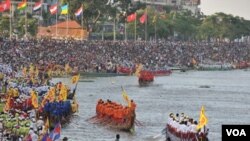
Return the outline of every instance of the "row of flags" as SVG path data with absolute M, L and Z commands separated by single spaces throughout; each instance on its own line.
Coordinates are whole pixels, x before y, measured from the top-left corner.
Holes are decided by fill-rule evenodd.
M 10 9 L 11 1 L 9 0 L 5 0 L 4 2 L 0 3 L 0 12 L 2 12 L 6 11 Z M 59 5 L 57 4 L 53 4 L 55 5 L 51 5 L 49 9 L 50 13 L 50 14 L 55 15 L 53 14 L 58 14 Z M 27 6 L 27 0 L 21 0 L 23 1 L 19 3 L 17 9 L 20 10 L 25 10 Z M 67 4 L 61 6 L 61 13 L 59 14 L 66 15 L 67 15 L 69 10 L 69 5 Z M 37 10 L 41 9 L 43 2 L 43 0 L 38 1 L 40 2 L 36 2 L 33 8 L 33 11 L 37 11 Z M 137 17 L 136 13 L 133 13 L 127 17 L 127 22 L 131 22 L 135 21 Z M 83 12 L 84 8 L 82 5 L 79 9 L 77 9 L 75 13 L 74 13 L 76 17 L 80 16 Z M 145 13 L 139 18 L 140 23 L 144 24 L 147 19 L 147 14 Z
M 136 13 L 134 13 L 130 15 L 127 17 L 127 22 L 131 22 L 135 21 L 137 16 Z M 147 19 L 147 15 L 145 12 L 140 18 L 140 20 L 139 18 L 140 23 L 144 24 Z
M 0 12 L 4 12 L 8 10 L 10 10 L 11 2 L 10 0 L 6 0 L 1 3 L 0 4 Z M 59 5 L 57 4 L 53 4 L 55 5 L 51 5 L 49 9 L 50 13 L 51 14 L 53 15 L 58 13 Z M 17 7 L 18 10 L 25 10 L 27 7 L 27 0 L 21 0 L 23 1 L 19 3 Z M 67 4 L 65 5 L 63 5 L 59 8 L 61 8 L 61 13 L 59 14 L 66 15 L 67 15 L 69 10 L 69 5 Z M 40 2 L 36 2 L 33 8 L 33 11 L 37 11 L 37 10 L 41 9 L 43 2 L 43 0 L 38 1 Z M 83 6 L 82 6 L 75 12 L 75 16 L 80 16 L 83 12 Z

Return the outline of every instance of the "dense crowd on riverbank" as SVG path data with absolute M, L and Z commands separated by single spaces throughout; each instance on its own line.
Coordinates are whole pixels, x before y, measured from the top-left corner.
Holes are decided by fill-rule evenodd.
M 114 68 L 117 66 L 133 67 L 135 63 L 139 63 L 143 64 L 145 68 L 153 70 L 165 68 L 173 66 L 188 66 L 191 62 L 200 63 L 208 63 L 210 62 L 235 64 L 244 61 L 250 62 L 250 45 L 243 43 L 214 43 L 194 42 L 172 41 L 164 41 L 156 43 L 148 42 L 138 42 L 130 41 L 126 42 L 120 41 L 115 42 L 111 41 L 83 41 L 42 39 L 37 40 L 34 39 L 30 40 L 4 40 L 0 41 L 0 61 L 14 66 L 27 65 L 31 62 L 36 64 L 42 60 L 45 65 L 52 64 L 58 64 L 63 66 L 67 63 L 69 63 L 71 67 L 78 66 L 81 71 L 95 71 L 98 65 L 101 70 L 105 70 L 110 67 Z
M 55 140 L 55 130 L 61 130 L 61 125 L 69 121 L 70 117 L 73 113 L 77 112 L 78 105 L 76 101 L 75 95 L 75 91 L 76 87 L 72 89 L 67 85 L 61 82 L 55 83 L 51 83 L 51 77 L 44 76 L 49 72 L 42 72 L 37 69 L 32 65 L 26 70 L 13 70 L 11 66 L 4 64 L 0 63 L 0 140 L 5 140 L 22 141 L 33 140 L 35 141 L 43 139 L 41 138 Z M 72 83 L 75 84 L 80 79 L 78 78 Z M 50 134 L 50 137 L 47 135 Z

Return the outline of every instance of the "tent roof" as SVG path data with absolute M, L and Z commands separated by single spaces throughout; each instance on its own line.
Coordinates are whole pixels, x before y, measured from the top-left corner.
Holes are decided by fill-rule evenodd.
M 69 22 L 68 20 L 68 28 L 83 28 L 79 25 L 81 24 L 79 24 L 75 21 L 70 20 Z M 65 22 L 61 22 L 56 24 L 52 26 L 49 27 L 56 28 L 56 26 L 57 24 L 57 28 L 67 28 L 67 21 L 63 21 Z

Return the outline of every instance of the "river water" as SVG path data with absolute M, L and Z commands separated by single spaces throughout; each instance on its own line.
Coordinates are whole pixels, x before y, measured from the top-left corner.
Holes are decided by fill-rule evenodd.
M 164 140 L 163 136 L 155 139 L 154 137 L 159 134 L 164 127 L 167 121 L 169 113 L 184 113 L 197 120 L 199 119 L 199 114 L 201 106 L 204 105 L 208 119 L 209 137 L 210 141 L 221 141 L 221 124 L 250 124 L 250 71 L 238 70 L 235 71 L 199 71 L 175 72 L 170 76 L 160 77 L 156 77 L 154 82 L 151 86 L 145 87 L 139 87 L 136 76 L 105 77 L 99 78 L 86 78 L 87 80 L 91 79 L 94 82 L 79 82 L 77 89 L 77 98 L 80 106 L 79 108 L 79 112 L 72 120 L 70 124 L 63 128 L 61 137 L 67 136 L 70 141 L 114 141 L 116 133 L 121 135 L 121 141 L 151 141 Z M 119 102 L 124 103 L 121 93 L 121 86 L 123 86 L 127 92 L 130 98 L 136 102 L 137 106 L 136 115 L 137 113 L 137 119 L 142 122 L 144 126 L 140 127 L 136 127 L 136 131 L 134 135 L 112 129 L 95 124 L 89 123 L 85 120 L 95 115 L 95 108 L 97 100 L 101 98 L 113 100 Z M 200 88 L 205 85 L 211 88 Z

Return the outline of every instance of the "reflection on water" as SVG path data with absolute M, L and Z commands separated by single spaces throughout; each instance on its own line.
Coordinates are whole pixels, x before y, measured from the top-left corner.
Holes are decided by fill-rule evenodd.
M 179 113 L 183 112 L 197 120 L 198 120 L 200 107 L 204 104 L 207 116 L 209 120 L 208 125 L 210 129 L 209 138 L 212 141 L 221 141 L 221 124 L 250 124 L 250 71 L 219 71 L 205 72 L 189 71 L 191 72 L 179 73 L 173 73 L 173 75 L 165 77 L 156 77 L 155 81 L 152 86 L 146 87 L 139 87 L 136 77 L 132 76 L 127 77 L 97 78 L 93 78 L 94 82 L 79 82 L 77 89 L 77 95 L 80 107 L 80 113 L 72 118 L 72 122 L 65 127 L 62 132 L 62 137 L 67 136 L 72 141 L 111 141 L 115 139 L 115 136 L 118 132 L 121 136 L 122 141 L 154 141 L 153 137 L 161 132 L 167 122 L 168 114 L 172 112 L 175 113 Z M 133 135 L 98 125 L 89 123 L 85 120 L 95 115 L 96 102 L 99 98 L 106 99 L 110 99 L 119 102 L 123 102 L 121 94 L 121 85 L 125 88 L 131 98 L 134 99 L 137 104 L 137 119 L 143 123 L 144 127 L 136 127 L 136 133 Z M 211 88 L 203 88 L 200 86 L 208 86 Z

